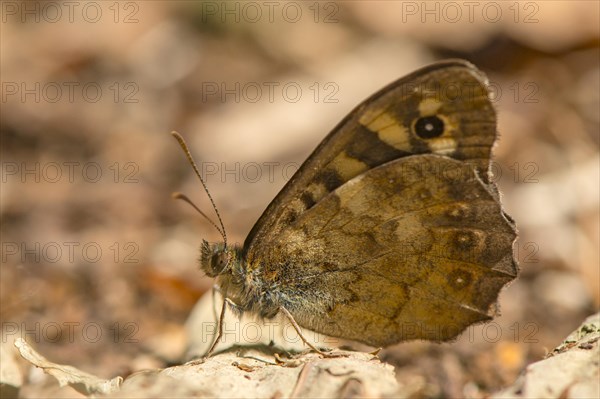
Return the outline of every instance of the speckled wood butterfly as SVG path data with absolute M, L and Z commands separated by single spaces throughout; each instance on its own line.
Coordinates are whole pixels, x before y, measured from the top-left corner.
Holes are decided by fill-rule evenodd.
M 500 289 L 516 277 L 518 270 L 512 247 L 516 237 L 515 222 L 502 210 L 498 191 L 489 173 L 491 150 L 497 136 L 495 111 L 489 99 L 485 76 L 470 63 L 460 60 L 449 60 L 430 65 L 392 83 L 361 103 L 325 138 L 270 204 L 254 226 L 242 247 L 227 245 L 223 224 L 219 228 L 226 242 L 216 244 L 202 243 L 201 266 L 208 276 L 214 277 L 225 299 L 221 317 L 228 303 L 242 312 L 249 312 L 271 319 L 279 313 L 287 316 L 300 334 L 300 326 L 328 335 L 362 342 L 374 346 L 386 346 L 408 339 L 450 340 L 471 324 L 488 320 L 497 313 L 496 302 Z

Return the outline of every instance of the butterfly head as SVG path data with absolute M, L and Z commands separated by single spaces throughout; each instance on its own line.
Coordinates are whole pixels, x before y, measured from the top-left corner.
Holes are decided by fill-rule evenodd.
M 225 246 L 225 243 L 210 243 L 204 240 L 203 241 L 201 251 L 200 265 L 203 271 L 210 277 L 216 277 L 230 272 L 235 261 L 236 253 L 234 249 L 231 249 Z

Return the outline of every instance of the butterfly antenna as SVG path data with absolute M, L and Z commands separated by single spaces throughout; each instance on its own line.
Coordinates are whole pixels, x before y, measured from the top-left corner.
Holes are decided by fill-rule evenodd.
M 221 217 L 214 201 L 204 181 L 183 137 L 177 132 L 174 131 L 170 133 L 178 142 L 183 151 L 184 152 L 196 175 L 199 179 L 212 205 L 221 227 L 220 228 L 204 213 L 194 204 L 189 199 L 188 197 L 180 193 L 174 193 L 172 198 L 183 200 L 190 204 L 216 228 L 223 237 L 225 249 L 227 246 L 227 238 L 224 225 Z
M 172 193 L 172 198 L 175 199 L 182 200 L 189 204 L 208 221 L 211 225 L 217 229 L 222 236 L 224 235 L 220 227 L 212 220 L 201 210 L 184 194 L 179 192 L 176 192 Z

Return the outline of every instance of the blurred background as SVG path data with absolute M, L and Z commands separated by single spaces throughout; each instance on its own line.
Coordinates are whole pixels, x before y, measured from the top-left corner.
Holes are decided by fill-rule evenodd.
M 188 340 L 184 325 L 194 305 L 213 283 L 197 268 L 200 240 L 219 241 L 221 236 L 187 204 L 171 200 L 172 191 L 184 191 L 211 215 L 210 204 L 170 131 L 177 130 L 187 139 L 222 215 L 231 242 L 242 242 L 261 212 L 317 144 L 354 106 L 379 88 L 421 66 L 445 58 L 465 58 L 488 74 L 499 119 L 500 140 L 495 148 L 495 172 L 506 210 L 516 220 L 520 235 L 515 247 L 522 268 L 520 278 L 500 293 L 501 316 L 490 325 L 473 327 L 452 344 L 412 342 L 385 349 L 380 357 L 395 366 L 399 381 L 418 397 L 481 397 L 512 382 L 527 364 L 540 359 L 599 307 L 599 120 L 600 98 L 599 3 L 594 1 L 415 2 L 411 1 L 293 2 L 220 2 L 134 1 L 112 2 L 6 2 L 1 3 L 0 47 L 1 91 L 1 300 L 2 346 L 21 336 L 52 361 L 70 364 L 106 378 L 182 362 Z M 26 381 L 51 396 L 79 395 L 70 388 L 60 389 L 38 371 L 24 368 Z

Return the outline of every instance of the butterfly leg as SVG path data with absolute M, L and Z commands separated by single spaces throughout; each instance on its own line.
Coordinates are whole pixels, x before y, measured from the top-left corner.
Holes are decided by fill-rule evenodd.
M 215 320 L 217 320 L 218 315 L 217 317 L 216 296 L 217 291 L 222 296 L 224 297 L 220 288 L 221 287 L 216 284 L 214 284 L 212 288 L 212 292 L 211 293 L 212 297 L 213 309 L 213 315 Z
M 223 334 L 224 321 L 227 305 L 231 306 L 232 308 L 239 309 L 238 305 L 236 304 L 228 298 L 224 298 L 223 303 L 220 314 L 218 324 L 218 331 L 217 335 L 208 351 L 205 354 L 202 359 L 205 360 L 211 356 L 214 350 L 221 339 Z
M 314 351 L 325 357 L 339 357 L 342 355 L 331 354 L 323 351 L 319 349 L 308 341 L 303 335 L 300 327 L 295 320 L 289 311 L 284 307 L 280 305 L 279 309 L 287 318 L 290 322 L 304 343 L 308 346 Z
M 218 323 L 218 332 L 211 346 L 208 351 L 207 351 L 203 357 L 203 360 L 209 358 L 212 354 L 217 344 L 218 344 L 222 337 L 223 331 L 223 324 L 226 311 L 227 303 L 226 299 L 224 299 Z
M 224 321 L 226 309 L 228 305 L 235 309 L 239 309 L 240 313 L 242 312 L 238 305 L 229 299 L 224 297 L 223 303 L 218 321 L 218 328 L 217 335 L 211 345 L 208 351 L 201 358 L 196 360 L 192 360 L 186 363 L 186 365 L 196 365 L 204 363 L 209 357 L 211 357 L 217 345 L 220 341 L 223 335 Z M 215 297 L 215 292 L 222 293 L 219 287 L 215 285 L 213 291 L 213 302 Z M 215 319 L 216 317 L 216 311 L 215 313 Z

